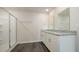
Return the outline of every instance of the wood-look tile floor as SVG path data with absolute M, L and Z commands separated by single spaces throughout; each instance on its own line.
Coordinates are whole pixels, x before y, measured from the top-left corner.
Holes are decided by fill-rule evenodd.
M 29 43 L 19 44 L 10 52 L 49 52 L 49 51 L 46 47 L 42 42 L 37 42 L 33 43 Z

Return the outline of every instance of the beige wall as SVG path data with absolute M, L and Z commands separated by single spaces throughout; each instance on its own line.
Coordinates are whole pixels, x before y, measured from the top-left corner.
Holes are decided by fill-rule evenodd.
M 40 36 L 40 30 L 42 29 L 46 29 L 48 25 L 47 23 L 48 19 L 48 14 L 43 13 L 39 13 L 31 12 L 24 11 L 20 10 L 22 11 L 12 8 L 5 8 L 10 12 L 15 16 L 16 16 L 18 21 L 17 22 L 17 39 L 19 43 L 25 43 L 32 42 L 41 41 Z
M 78 31 L 77 32 L 77 38 L 76 43 L 77 51 L 79 51 L 79 7 L 72 7 L 74 8 L 70 8 L 70 30 Z

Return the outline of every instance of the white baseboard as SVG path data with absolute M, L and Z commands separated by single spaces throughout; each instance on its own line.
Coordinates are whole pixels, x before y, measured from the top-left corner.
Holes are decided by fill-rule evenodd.
M 37 40 L 39 41 L 35 41 L 23 42 L 19 42 L 19 44 L 26 43 L 38 42 L 41 42 L 41 40 Z

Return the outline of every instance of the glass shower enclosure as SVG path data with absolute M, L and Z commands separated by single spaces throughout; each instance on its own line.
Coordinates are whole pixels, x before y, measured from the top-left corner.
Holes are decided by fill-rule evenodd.
M 16 36 L 16 18 L 11 14 L 4 9 L 2 8 L 0 8 L 0 52 L 4 52 L 9 50 L 17 41 Z

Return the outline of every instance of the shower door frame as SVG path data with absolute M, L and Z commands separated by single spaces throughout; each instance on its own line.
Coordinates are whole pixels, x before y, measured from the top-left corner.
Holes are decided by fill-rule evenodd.
M 11 29 L 10 25 L 11 19 L 10 21 L 11 17 L 10 16 L 13 16 L 16 20 L 16 40 L 15 45 L 17 42 L 17 18 L 15 16 L 8 12 L 9 13 L 9 49 L 13 47 L 12 46 L 15 46 L 13 45 L 11 46 L 11 31 L 10 27 Z

